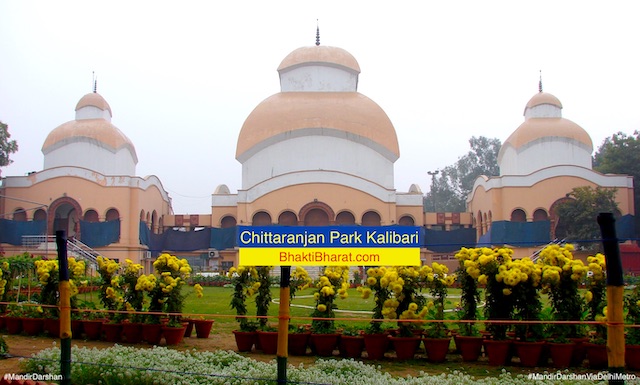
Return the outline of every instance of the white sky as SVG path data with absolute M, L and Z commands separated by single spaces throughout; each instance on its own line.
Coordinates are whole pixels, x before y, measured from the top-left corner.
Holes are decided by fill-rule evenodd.
M 427 172 L 450 165 L 469 150 L 468 141 L 472 135 L 504 140 L 522 123 L 524 106 L 537 91 L 540 69 L 545 89 L 563 102 L 563 116 L 581 125 L 591 135 L 595 149 L 617 130 L 630 134 L 640 128 L 640 3 L 633 1 L 397 1 L 152 1 L 0 1 L 0 117 L 19 146 L 12 165 L 2 169 L 2 175 L 22 175 L 43 169 L 41 147 L 50 130 L 74 118 L 75 105 L 83 95 L 92 91 L 92 71 L 96 71 L 99 92 L 114 110 L 112 122 L 133 141 L 138 155 L 137 176 L 157 175 L 172 198 L 176 214 L 210 214 L 211 193 L 223 182 L 234 192 L 241 187 L 241 165 L 234 159 L 237 137 L 244 120 L 261 101 L 280 90 L 276 66 L 294 49 L 315 44 L 316 21 L 320 20 L 321 44 L 340 47 L 352 53 L 360 65 L 359 91 L 381 105 L 396 128 L 402 155 L 395 165 L 395 189 L 405 191 L 415 182 L 427 193 L 430 182 Z M 291 154 L 292 161 L 304 154 Z

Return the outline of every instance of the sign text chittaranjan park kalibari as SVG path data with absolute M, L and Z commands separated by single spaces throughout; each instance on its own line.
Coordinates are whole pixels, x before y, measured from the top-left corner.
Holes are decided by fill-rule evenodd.
M 239 248 L 240 265 L 269 266 L 301 265 L 306 266 L 353 265 L 420 266 L 420 247 L 423 243 L 423 233 L 420 227 L 412 226 L 383 226 L 377 227 L 343 226 L 309 226 L 291 227 L 269 226 L 239 226 L 237 231 L 237 244 Z

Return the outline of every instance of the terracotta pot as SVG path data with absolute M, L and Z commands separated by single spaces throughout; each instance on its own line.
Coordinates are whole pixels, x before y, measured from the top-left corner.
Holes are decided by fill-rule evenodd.
M 553 366 L 557 368 L 568 368 L 571 364 L 574 349 L 576 345 L 574 342 L 568 343 L 557 343 L 547 342 Z
M 466 336 L 456 335 L 454 338 L 456 345 L 456 347 L 464 362 L 474 362 L 478 360 L 481 354 L 484 338 L 479 336 Z
M 450 342 L 452 338 L 448 337 L 446 338 L 423 338 L 424 342 L 425 348 L 429 362 L 437 363 L 444 362 L 449 351 Z
M 193 333 L 194 327 L 194 320 L 185 318 L 182 318 L 183 323 L 186 327 L 185 330 L 184 337 L 191 337 Z
M 45 318 L 43 322 L 43 329 L 49 336 L 54 338 L 58 338 L 60 334 L 60 320 L 56 318 Z
M 20 334 L 22 331 L 22 319 L 19 317 L 8 316 L 6 317 L 5 318 L 5 324 L 7 331 L 8 334 Z
M 515 341 L 514 343 L 516 348 L 517 354 L 520 360 L 520 364 L 525 367 L 535 367 L 538 365 L 545 343 L 544 341 L 529 342 L 521 341 Z
M 208 338 L 210 334 L 214 320 L 192 320 L 190 324 L 195 326 L 197 338 Z M 188 334 L 191 335 L 191 333 Z
M 511 360 L 509 355 L 510 351 L 512 342 L 511 340 L 494 340 L 484 339 L 484 348 L 489 360 L 489 365 L 494 366 L 504 366 Z
M 277 346 L 278 332 L 262 331 L 257 331 L 257 335 L 261 350 L 266 354 L 277 354 Z
M 72 338 L 80 338 L 82 337 L 83 329 L 83 321 L 81 320 L 71 320 L 71 324 Z
M 251 332 L 245 331 L 233 331 L 237 347 L 239 352 L 251 352 L 254 345 L 257 339 L 257 333 L 252 331 Z
M 142 337 L 144 341 L 150 344 L 155 345 L 159 345 L 162 337 L 162 324 L 142 324 Z
M 625 345 L 625 359 L 626 367 L 631 370 L 638 371 L 640 370 L 640 345 Z
M 341 335 L 339 341 L 339 349 L 341 357 L 360 359 L 364 348 L 364 337 L 360 336 L 349 336 Z
M 608 357 L 607 348 L 605 344 L 583 343 L 586 350 L 586 354 L 589 368 L 596 369 L 602 369 L 607 368 L 608 364 Z
M 396 353 L 396 358 L 400 360 L 406 360 L 413 359 L 415 354 L 419 347 L 421 342 L 421 337 L 390 337 L 391 343 Z
M 32 318 L 26 317 L 22 319 L 22 329 L 27 335 L 34 336 L 40 334 L 43 330 L 44 320 L 41 318 Z
M 334 351 L 338 346 L 339 334 L 335 333 L 327 334 L 318 334 L 312 333 L 310 336 L 310 342 L 314 347 L 315 351 L 318 356 L 324 357 L 328 357 L 332 356 Z
M 166 326 L 162 326 L 161 330 L 164 337 L 167 345 L 178 345 L 183 340 L 186 326 L 174 327 Z
M 101 336 L 102 332 L 103 320 L 82 320 L 82 327 L 86 338 L 90 340 L 99 340 Z
M 288 336 L 288 353 L 292 355 L 302 356 L 306 355 L 310 333 L 289 333 Z
M 122 323 L 114 323 L 106 322 L 102 324 L 103 339 L 107 342 L 119 342 L 122 332 Z
M 571 367 L 578 367 L 582 366 L 584 361 L 586 357 L 586 348 L 584 344 L 590 340 L 585 337 L 580 337 L 578 338 L 570 338 L 568 339 L 576 344 L 573 351 L 571 361 Z
M 388 348 L 390 342 L 388 334 L 383 333 L 379 334 L 364 334 L 364 341 L 365 349 L 367 353 L 367 358 L 374 360 L 379 360 L 383 358 Z
M 128 322 L 122 323 L 122 335 L 127 343 L 136 344 L 142 342 L 142 332 L 143 326 L 139 323 Z

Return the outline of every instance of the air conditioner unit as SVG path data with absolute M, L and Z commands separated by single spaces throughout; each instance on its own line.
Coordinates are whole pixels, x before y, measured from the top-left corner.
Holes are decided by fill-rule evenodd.
M 210 259 L 213 258 L 219 258 L 219 251 L 215 249 L 210 249 L 208 252 L 208 256 Z
M 152 258 L 151 253 L 150 251 L 144 251 L 143 254 L 143 259 L 147 260 Z

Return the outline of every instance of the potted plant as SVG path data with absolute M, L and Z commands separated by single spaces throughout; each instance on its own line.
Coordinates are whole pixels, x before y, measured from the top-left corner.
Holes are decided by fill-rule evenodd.
M 606 324 L 607 318 L 606 295 L 606 264 L 604 255 L 599 253 L 594 256 L 587 257 L 588 267 L 586 282 L 587 293 L 584 295 L 587 302 L 587 320 L 601 322 L 597 324 L 591 324 L 591 330 L 589 338 L 589 342 L 584 344 L 588 361 L 591 368 L 605 368 L 608 364 L 608 359 L 606 343 L 607 339 L 607 328 Z
M 254 267 L 239 266 L 237 269 L 233 267 L 228 271 L 228 275 L 234 288 L 230 305 L 232 309 L 236 310 L 236 319 L 239 324 L 239 329 L 233 331 L 237 346 L 239 352 L 250 352 L 257 340 L 257 336 L 256 331 L 258 327 L 257 323 L 250 321 L 247 316 L 247 310 L 246 301 L 248 297 L 252 296 L 256 289 L 253 281 L 257 276 L 257 272 Z
M 389 337 L 392 345 L 396 353 L 396 358 L 402 360 L 413 359 L 421 343 L 422 325 L 418 320 L 423 320 L 427 312 L 427 307 L 423 307 L 419 310 L 417 303 L 411 303 L 408 309 L 403 312 L 399 317 L 401 321 L 398 321 L 398 333 L 394 336 Z
M 158 277 L 158 284 L 155 290 L 163 294 L 156 294 L 162 298 L 157 301 L 163 305 L 162 310 L 169 314 L 169 321 L 162 329 L 163 334 L 168 345 L 176 345 L 182 341 L 186 327 L 183 323 L 181 315 L 186 295 L 182 293 L 182 288 L 191 272 L 191 268 L 186 259 L 180 259 L 175 256 L 166 253 L 162 253 L 153 264 L 155 272 Z
M 360 358 L 364 349 L 364 341 L 363 332 L 359 326 L 350 325 L 342 327 L 342 330 L 339 341 L 339 349 L 341 357 L 358 359 Z
M 396 277 L 393 268 L 381 267 L 373 267 L 366 270 L 367 278 L 364 285 L 357 288 L 363 299 L 368 299 L 373 293 L 374 297 L 374 305 L 372 319 L 369 324 L 365 329 L 363 333 L 365 349 L 368 359 L 378 360 L 383 359 L 390 343 L 389 336 L 383 329 L 384 317 L 395 318 L 395 310 L 397 307 L 395 300 L 392 296 L 392 291 L 389 285 L 391 277 Z
M 44 319 L 44 312 L 42 307 L 38 303 L 34 302 L 23 302 L 18 305 L 21 309 L 22 327 L 22 331 L 28 335 L 33 336 L 37 335 L 41 333 L 43 329 Z
M 306 355 L 308 346 L 310 333 L 309 329 L 310 325 L 302 325 L 288 324 L 288 353 L 292 355 L 301 356 Z
M 625 362 L 628 369 L 633 370 L 640 370 L 640 328 L 638 327 L 640 324 L 640 286 L 636 285 L 630 294 L 625 297 L 625 303 L 627 312 L 625 317 L 628 324 L 637 326 L 628 329 L 625 339 Z
M 310 344 L 316 353 L 321 356 L 331 356 L 337 347 L 339 334 L 337 334 L 334 321 L 335 315 L 334 309 L 338 307 L 335 303 L 336 298 L 346 298 L 349 285 L 348 280 L 349 268 L 346 266 L 330 266 L 325 268 L 323 274 L 318 280 L 316 284 L 316 292 L 314 293 L 315 303 L 315 308 L 311 315 L 313 318 L 311 328 Z
M 481 354 L 483 343 L 483 338 L 474 322 L 478 317 L 478 306 L 480 299 L 480 294 L 477 279 L 481 273 L 477 265 L 478 249 L 474 249 L 462 248 L 455 256 L 460 265 L 458 271 L 457 278 L 461 291 L 461 297 L 456 312 L 457 318 L 462 321 L 458 325 L 457 333 L 453 336 L 457 351 L 461 354 L 463 361 L 468 362 L 477 361 Z

